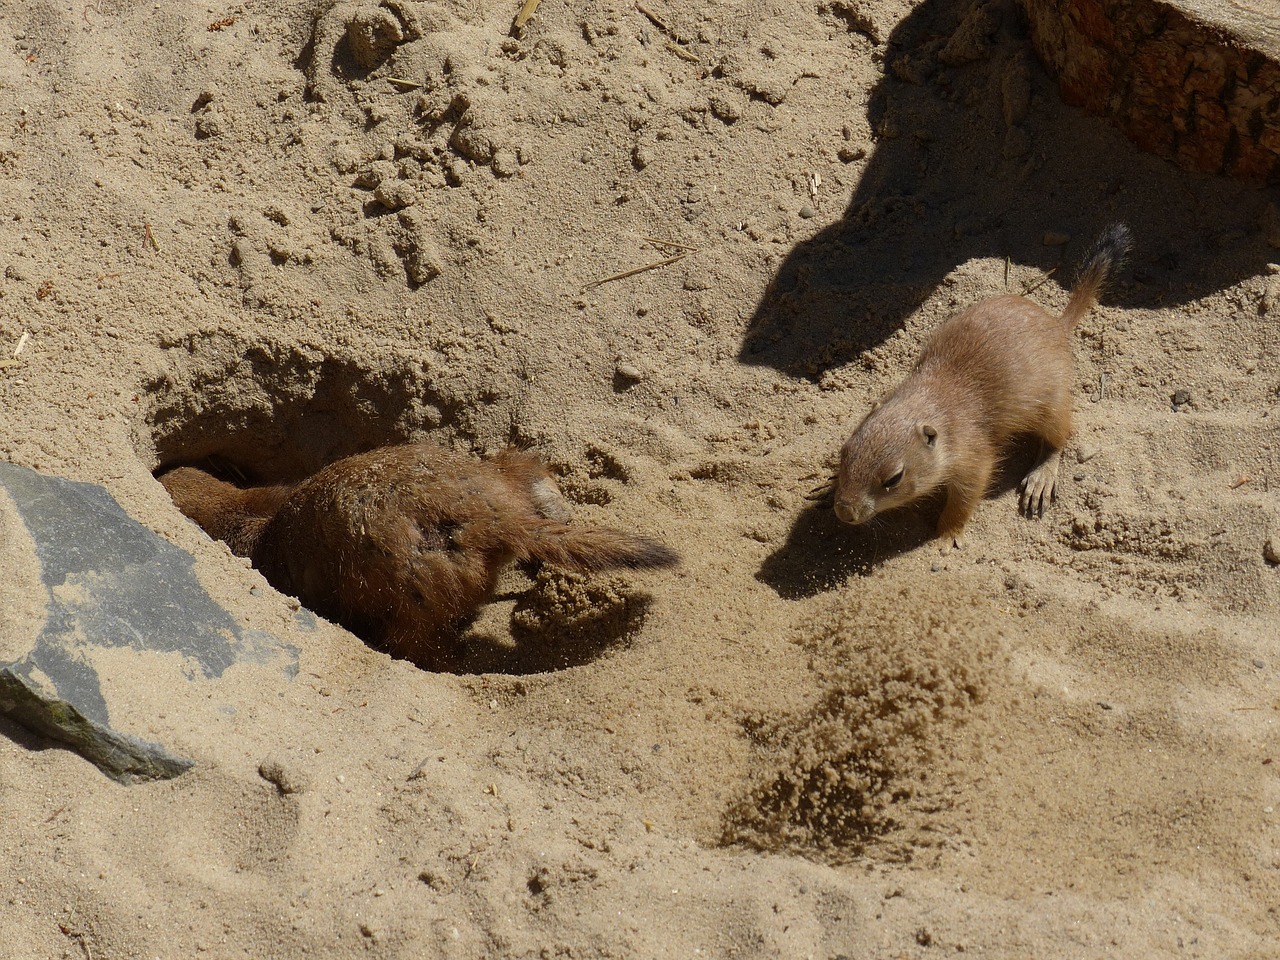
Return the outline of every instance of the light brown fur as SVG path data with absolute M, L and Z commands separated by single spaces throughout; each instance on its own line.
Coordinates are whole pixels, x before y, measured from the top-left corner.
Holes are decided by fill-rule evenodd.
M 247 556 L 277 590 L 295 596 L 309 608 L 347 627 L 374 645 L 430 669 L 454 669 L 458 662 L 457 632 L 493 592 L 501 568 L 513 560 L 536 560 L 584 571 L 621 567 L 666 567 L 678 562 L 677 554 L 658 542 L 610 528 L 567 524 L 568 508 L 544 466 L 531 454 L 509 449 L 484 462 L 429 444 L 412 444 L 383 448 L 337 461 L 294 487 L 238 488 L 191 467 L 176 468 L 160 477 L 181 510 L 240 555 Z
M 1021 485 L 1020 508 L 1030 515 L 1042 515 L 1046 503 L 1054 497 L 1061 452 L 1072 432 L 1073 329 L 1094 303 L 1106 276 L 1117 267 L 1129 245 L 1127 229 L 1117 224 L 1102 235 L 1090 254 L 1061 317 L 1055 317 L 1022 296 L 998 296 L 979 302 L 944 322 L 929 339 L 908 378 L 868 415 L 843 446 L 833 491 L 835 512 L 845 522 L 860 524 L 885 511 L 918 500 L 942 486 L 948 491 L 936 534 L 961 547 L 963 530 L 986 491 L 1003 446 L 1012 435 L 1033 434 L 1041 438 L 1041 457 Z

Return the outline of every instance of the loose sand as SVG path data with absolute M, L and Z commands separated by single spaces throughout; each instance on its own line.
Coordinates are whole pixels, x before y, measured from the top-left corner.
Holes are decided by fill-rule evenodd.
M 107 487 L 134 517 L 196 555 L 201 582 L 243 622 L 301 647 L 301 672 L 282 698 L 264 699 L 233 742 L 194 722 L 172 747 L 198 763 L 176 781 L 120 787 L 73 754 L 0 722 L 0 939 L 11 957 L 934 957 L 1262 957 L 1277 951 L 1280 806 L 1280 572 L 1263 558 L 1268 537 L 1280 549 L 1280 334 L 1280 220 L 1274 191 L 1183 173 L 1060 103 L 1007 1 L 726 0 L 697 4 L 544 1 L 519 41 L 507 37 L 515 5 L 473 2 L 5 2 L 0 18 L 0 358 L 25 349 L 0 371 L 0 458 Z M 342 454 L 426 436 L 480 454 L 516 442 L 544 456 L 581 517 L 663 538 L 685 554 L 680 571 L 594 579 L 512 573 L 470 633 L 469 675 L 431 675 L 375 652 L 333 625 L 305 631 L 282 595 L 180 516 L 151 474 L 158 465 L 216 457 L 263 481 L 299 476 Z M 902 377 L 928 330 L 962 304 L 1012 289 L 1056 310 L 1084 245 L 1117 218 L 1134 230 L 1133 260 L 1078 334 L 1077 426 L 1055 509 L 1038 523 L 1016 515 L 1016 465 L 975 517 L 965 551 L 942 557 L 928 537 L 937 503 L 853 531 L 805 501 L 868 404 Z M 30 627 L 18 569 L 5 572 L 4 623 Z

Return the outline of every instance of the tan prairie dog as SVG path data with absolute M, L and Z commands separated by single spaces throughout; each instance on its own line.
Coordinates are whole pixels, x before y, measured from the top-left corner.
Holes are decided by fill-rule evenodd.
M 159 476 L 177 506 L 212 536 L 227 542 L 238 555 L 247 556 L 277 590 L 296 597 L 312 610 L 346 627 L 373 645 L 429 669 L 455 669 L 460 657 L 456 635 L 493 591 L 501 569 L 512 560 L 538 560 L 579 571 L 673 566 L 678 554 L 658 542 L 612 528 L 565 523 L 569 510 L 544 465 L 531 454 L 509 449 L 485 462 L 421 442 L 382 448 L 336 461 L 295 486 L 240 488 L 193 467 L 179 467 Z
M 1129 230 L 1118 224 L 1107 229 L 1090 250 L 1062 316 L 1055 317 L 1024 297 L 1008 295 L 986 299 L 949 318 L 931 335 L 908 378 L 869 413 L 841 449 L 834 490 L 834 511 L 843 522 L 859 524 L 946 487 L 946 502 L 937 524 L 937 536 L 947 541 L 943 549 L 961 546 L 963 530 L 986 491 L 1003 446 L 1012 435 L 1037 435 L 1041 441 L 1040 458 L 1020 486 L 1020 511 L 1039 516 L 1054 495 L 1061 452 L 1071 434 L 1074 373 L 1071 333 L 1095 302 L 1106 277 L 1117 269 L 1130 246 Z

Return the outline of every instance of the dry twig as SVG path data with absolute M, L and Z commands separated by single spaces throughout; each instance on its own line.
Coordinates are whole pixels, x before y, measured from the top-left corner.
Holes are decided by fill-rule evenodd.
M 654 12 L 639 2 L 634 4 L 636 10 L 648 19 L 660 30 L 675 42 L 682 44 L 685 42 L 681 36 Z
M 833 477 L 822 484 L 811 489 L 805 496 L 806 501 L 821 501 L 826 499 L 833 493 L 835 486 L 835 478 Z
M 690 63 L 699 64 L 702 62 L 699 57 L 687 49 L 669 40 L 665 45 L 667 49 L 680 58 Z
M 683 252 L 674 256 L 613 275 L 589 283 L 583 288 L 584 292 L 610 282 L 627 278 L 651 270 L 671 265 L 684 258 L 688 254 Z
M 528 21 L 534 14 L 539 6 L 540 0 L 526 0 L 512 23 L 511 35 L 517 37 L 521 35 L 525 26 Z
M 1028 287 L 1023 290 L 1022 295 L 1026 296 L 1038 289 L 1052 277 L 1059 267 L 1055 266 L 1042 278 L 1033 285 Z
M 645 236 L 640 238 L 644 241 L 654 245 L 672 248 L 690 252 L 697 252 L 697 248 L 672 241 Z

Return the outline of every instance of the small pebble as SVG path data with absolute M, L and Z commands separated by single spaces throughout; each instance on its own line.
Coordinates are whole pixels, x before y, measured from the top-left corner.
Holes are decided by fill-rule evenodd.
M 1086 463 L 1097 456 L 1101 450 L 1100 446 L 1093 444 L 1086 444 L 1080 446 L 1077 452 L 1077 459 L 1080 464 Z
M 1099 708 L 1105 711 L 1109 711 L 1113 709 L 1113 705 L 1108 702 L 1104 701 L 1099 701 L 1097 704 Z
M 1258 658 L 1254 658 L 1251 662 L 1255 668 L 1260 669 L 1264 669 L 1266 665 L 1264 661 Z
M 1264 560 L 1269 564 L 1273 566 L 1280 565 L 1280 538 L 1272 537 L 1265 542 L 1263 549 Z
M 711 96 L 708 101 L 708 108 L 712 114 L 725 123 L 732 123 L 737 121 L 741 115 L 739 107 L 733 100 L 719 96 Z
M 387 179 L 382 181 L 374 190 L 374 199 L 383 206 L 390 210 L 399 210 L 413 205 L 418 199 L 417 194 L 412 185 L 404 181 Z
M 1073 474 L 1073 480 L 1078 481 L 1076 482 L 1082 481 L 1086 478 L 1086 474 L 1083 472 L 1077 472 Z
M 1062 232 L 1052 231 L 1048 231 L 1043 235 L 1042 242 L 1044 246 L 1062 246 L 1068 243 L 1072 239 L 1070 235 Z
M 943 568 L 941 564 L 935 562 L 931 566 L 931 572 L 935 573 L 940 572 Z
M 505 178 L 515 175 L 518 171 L 519 161 L 515 151 L 505 148 L 501 148 L 495 151 L 490 165 L 495 175 Z
M 808 205 L 804 205 L 799 209 L 798 214 L 802 219 L 808 219 L 813 218 L 816 214 L 814 208 Z
M 639 381 L 644 379 L 644 372 L 635 363 L 628 361 L 619 361 L 615 369 L 617 376 L 623 379 L 631 381 Z
M 1171 397 L 1172 403 L 1175 408 L 1181 407 L 1190 403 L 1192 399 L 1190 392 L 1181 388 L 1174 391 Z

